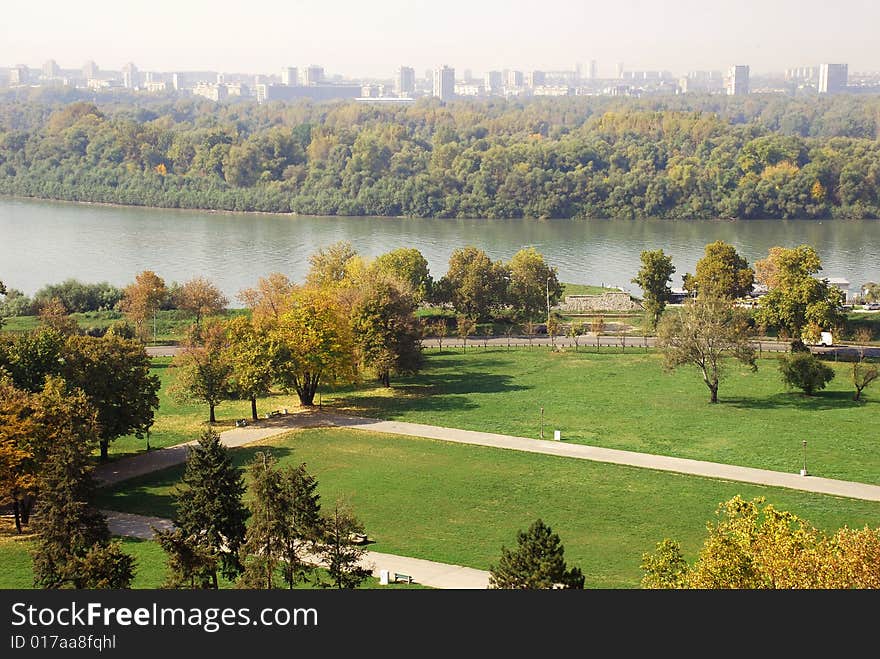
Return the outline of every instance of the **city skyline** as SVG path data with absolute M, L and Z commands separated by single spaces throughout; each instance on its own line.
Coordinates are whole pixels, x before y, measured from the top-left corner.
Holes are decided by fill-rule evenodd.
M 27 5 L 20 2 L 6 9 L 0 33 L 0 66 L 23 64 L 36 69 L 52 58 L 64 69 L 79 68 L 90 59 L 106 70 L 120 70 L 128 62 L 135 62 L 141 71 L 225 71 L 239 73 L 275 73 L 283 66 L 303 66 L 318 62 L 328 71 L 352 77 L 391 79 L 401 65 L 413 67 L 418 74 L 443 64 L 480 75 L 493 70 L 572 70 L 580 63 L 585 75 L 595 59 L 599 78 L 613 78 L 620 61 L 626 69 L 725 70 L 734 63 L 749 63 L 753 76 L 821 62 L 848 62 L 850 72 L 880 70 L 880 52 L 873 27 L 880 22 L 880 6 L 867 0 L 841 0 L 832 9 L 817 0 L 783 0 L 771 5 L 750 0 L 709 4 L 692 0 L 660 3 L 637 0 L 622 0 L 611 7 L 604 3 L 551 0 L 537 6 L 523 1 L 471 3 L 450 0 L 441 7 L 422 1 L 389 0 L 373 3 L 338 2 L 331 5 L 307 1 L 293 5 L 259 1 L 249 3 L 247 14 L 217 14 L 212 4 L 201 0 L 181 4 L 158 0 L 147 6 L 130 6 L 104 0 L 86 0 L 75 4 Z

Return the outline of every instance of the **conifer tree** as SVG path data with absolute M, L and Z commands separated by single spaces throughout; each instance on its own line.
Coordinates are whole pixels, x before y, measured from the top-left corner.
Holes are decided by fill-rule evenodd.
M 354 589 L 370 576 L 371 572 L 360 564 L 367 550 L 353 541 L 354 534 L 363 534 L 364 526 L 345 505 L 337 502 L 332 513 L 325 518 L 323 541 L 320 551 L 331 580 L 330 586 L 340 589 Z
M 490 567 L 489 587 L 496 589 L 551 589 L 555 588 L 582 589 L 584 585 L 584 576 L 578 567 L 567 568 L 564 558 L 564 548 L 558 535 L 540 519 L 536 519 L 526 532 L 518 532 L 518 546 L 514 552 L 502 546 L 502 555 L 497 566 Z
M 245 522 L 249 514 L 241 499 L 245 488 L 241 469 L 233 465 L 228 449 L 221 444 L 219 434 L 208 428 L 198 440 L 198 444 L 190 448 L 181 487 L 177 494 L 177 525 L 187 535 L 196 539 L 200 547 L 209 549 L 218 555 L 221 572 L 227 578 L 233 578 L 241 572 L 242 567 L 238 557 L 239 549 L 245 537 Z M 218 587 L 217 574 L 214 570 L 212 581 L 214 587 Z
M 161 531 L 156 534 L 156 538 L 166 555 L 167 576 L 163 588 L 209 589 L 214 587 L 219 562 L 217 553 L 206 543 L 200 543 L 198 536 L 189 535 L 181 529 L 177 528 L 169 531 Z

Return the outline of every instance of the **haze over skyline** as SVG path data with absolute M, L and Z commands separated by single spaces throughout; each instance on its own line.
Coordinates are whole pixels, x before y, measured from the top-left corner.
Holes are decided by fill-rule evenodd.
M 0 67 L 22 63 L 35 68 L 51 57 L 63 68 L 79 68 L 89 58 L 106 70 L 118 70 L 129 60 L 145 71 L 211 70 L 241 73 L 277 73 L 281 67 L 318 63 L 331 75 L 389 78 L 400 64 L 414 66 L 418 75 L 442 63 L 478 74 L 493 69 L 572 70 L 578 61 L 586 72 L 590 60 L 598 60 L 600 77 L 611 77 L 621 60 L 627 70 L 662 69 L 680 73 L 696 69 L 723 69 L 732 64 L 750 64 L 753 74 L 827 62 L 848 63 L 850 72 L 880 70 L 880 50 L 875 29 L 880 22 L 880 3 L 870 0 L 840 0 L 830 5 L 823 0 L 742 0 L 655 2 L 648 0 L 619 0 L 615 3 L 565 0 L 488 2 L 397 0 L 317 2 L 313 0 L 278 2 L 254 0 L 231 12 L 217 12 L 223 5 L 205 0 L 154 0 L 149 3 L 124 3 L 117 0 L 84 0 L 76 2 L 13 3 L 4 9 L 4 21 L 0 28 Z

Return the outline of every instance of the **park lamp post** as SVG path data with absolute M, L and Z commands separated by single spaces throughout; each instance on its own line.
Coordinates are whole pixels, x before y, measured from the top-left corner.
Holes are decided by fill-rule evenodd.
M 806 453 L 807 441 L 803 440 L 802 444 L 803 448 L 803 468 L 801 471 L 801 476 L 807 476 L 808 474 L 807 470 L 806 457 Z
M 549 283 L 551 276 L 546 277 L 546 296 L 547 318 L 547 327 L 549 333 L 550 317 L 550 306 L 549 287 Z

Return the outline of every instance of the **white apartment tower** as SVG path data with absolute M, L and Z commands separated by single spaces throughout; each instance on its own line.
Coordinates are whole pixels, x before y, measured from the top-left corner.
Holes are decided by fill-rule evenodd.
M 735 65 L 730 67 L 728 72 L 727 87 L 727 94 L 736 96 L 749 94 L 749 72 L 750 70 L 748 65 Z
M 288 86 L 296 86 L 299 82 L 298 69 L 295 67 L 283 67 L 281 70 L 281 84 Z
M 848 79 L 848 64 L 834 64 L 824 63 L 819 68 L 819 81 L 818 92 L 821 94 L 831 94 L 840 93 L 846 91 Z
M 412 96 L 415 91 L 415 72 L 413 67 L 402 66 L 397 69 L 395 77 L 395 93 L 400 97 Z
M 433 72 L 433 96 L 445 101 L 454 98 L 455 80 L 455 69 L 446 65 L 436 68 Z

